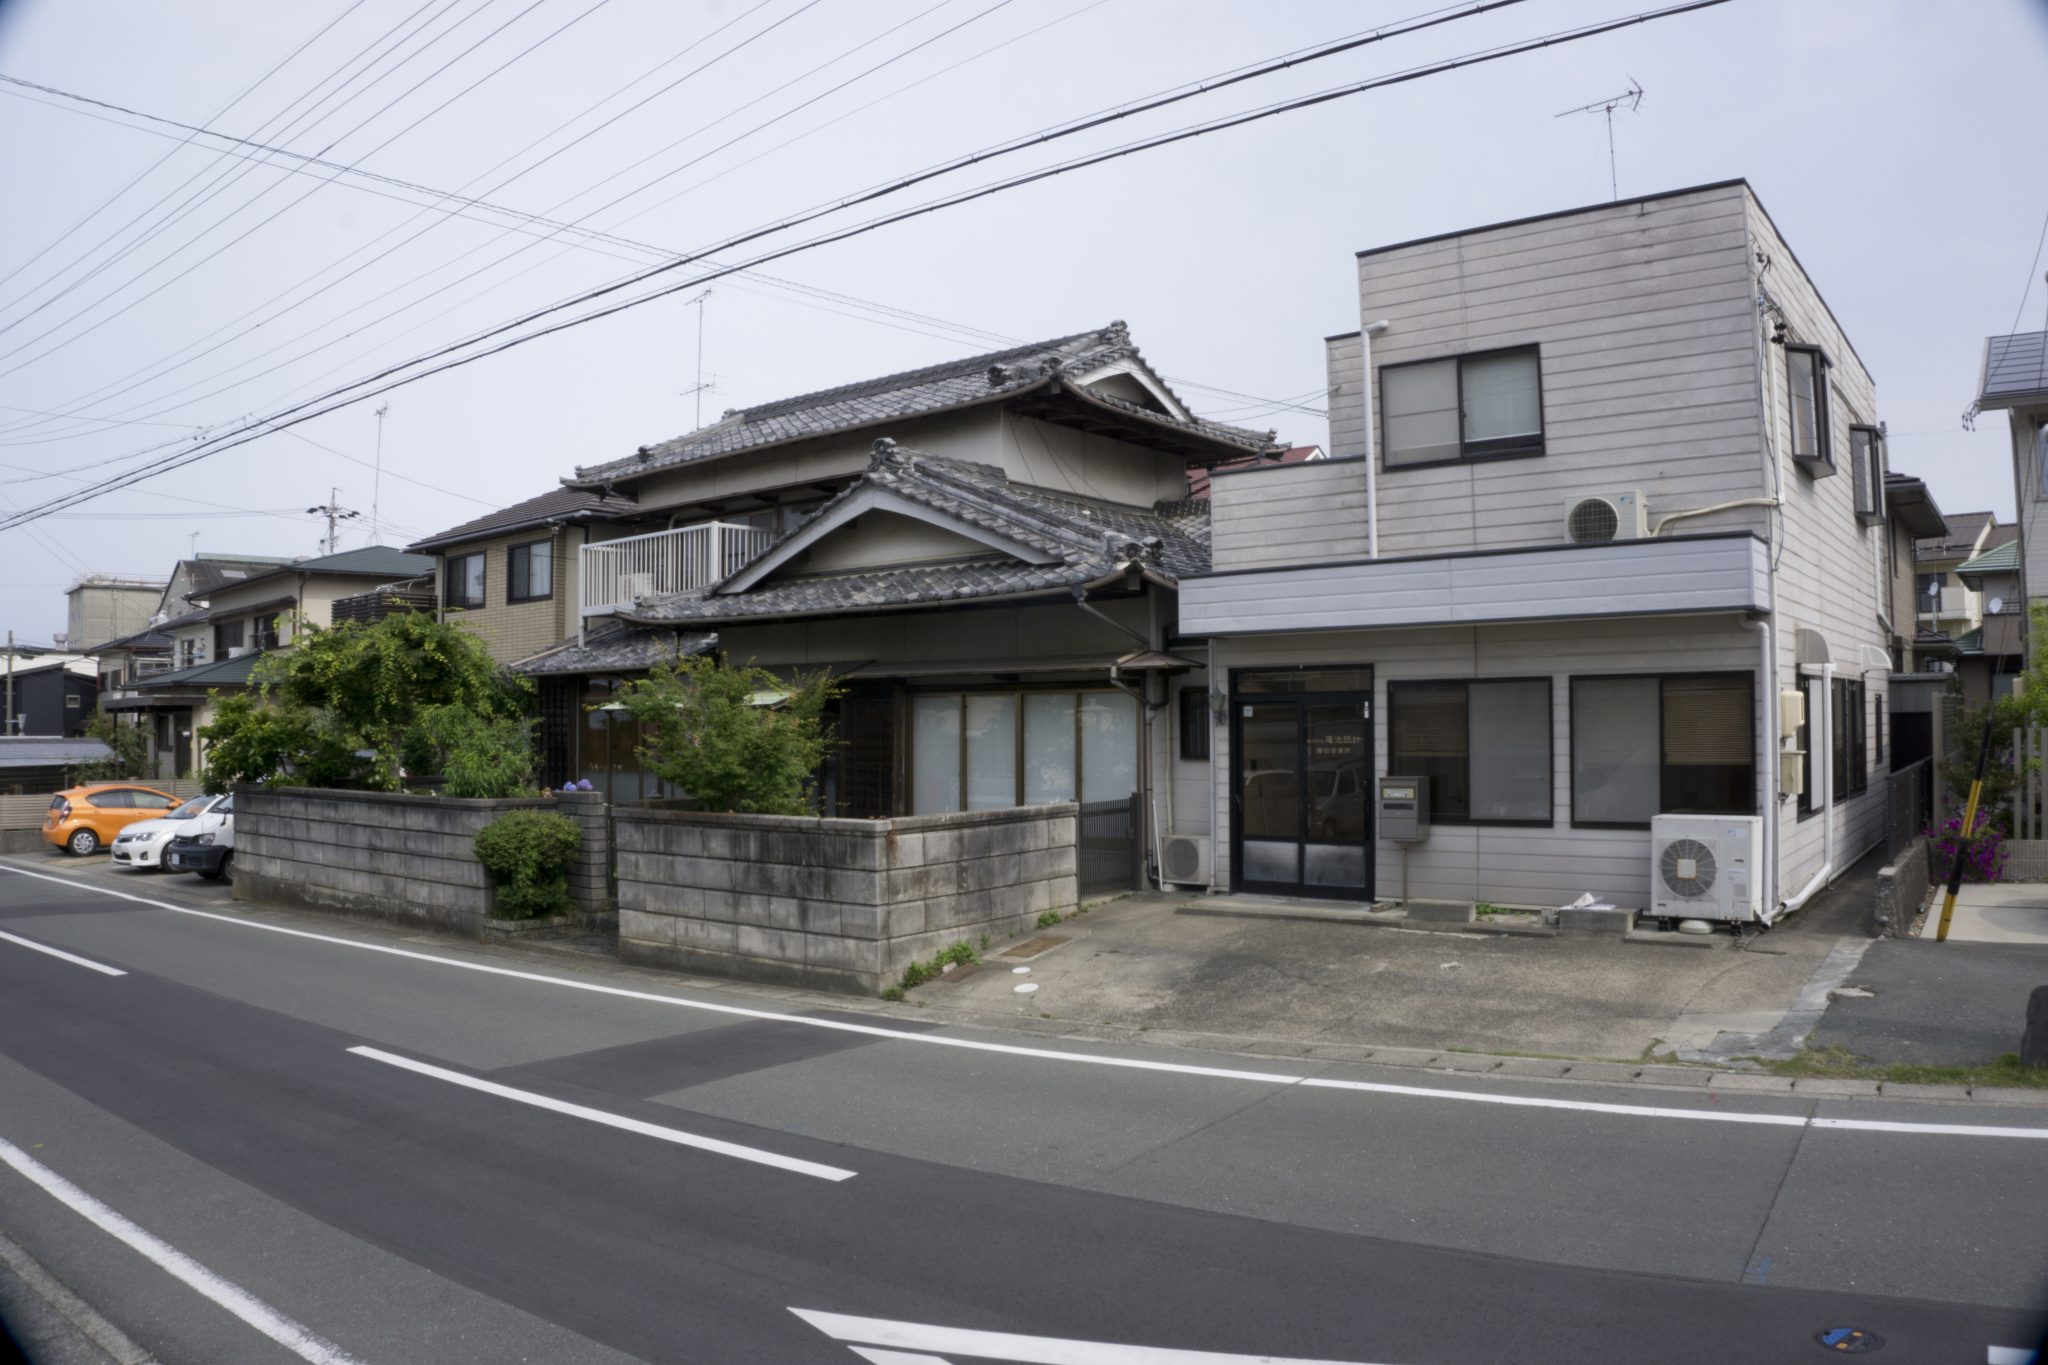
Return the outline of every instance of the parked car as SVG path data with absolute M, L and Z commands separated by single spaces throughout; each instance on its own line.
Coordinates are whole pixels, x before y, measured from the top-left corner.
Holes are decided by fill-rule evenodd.
M 207 829 L 190 831 L 175 835 L 163 854 L 163 867 L 170 872 L 194 872 L 204 879 L 231 882 L 234 840 L 233 801 L 230 794 L 208 814 L 218 818 L 219 823 Z
M 201 795 L 187 801 L 161 818 L 147 819 L 128 826 L 117 835 L 112 847 L 112 860 L 115 865 L 137 869 L 162 869 L 164 852 L 178 835 L 211 832 L 229 818 L 222 810 L 232 811 L 228 795 Z
M 107 783 L 77 787 L 56 794 L 52 799 L 41 831 L 45 841 L 79 856 L 94 854 L 112 843 L 121 830 L 137 822 L 157 818 L 178 807 L 180 799 L 162 791 L 130 783 Z

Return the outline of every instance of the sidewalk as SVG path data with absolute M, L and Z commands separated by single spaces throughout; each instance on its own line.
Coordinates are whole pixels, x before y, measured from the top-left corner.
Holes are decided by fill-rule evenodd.
M 2048 945 L 2048 884 L 2040 883 L 1969 884 L 1960 888 L 1947 939 L 1949 943 L 1965 942 Z M 1924 935 L 1932 939 L 1942 899 L 1938 890 Z

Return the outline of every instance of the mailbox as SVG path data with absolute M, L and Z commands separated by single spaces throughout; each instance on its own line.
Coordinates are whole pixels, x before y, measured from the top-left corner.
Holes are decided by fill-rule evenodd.
M 1379 837 L 1398 843 L 1411 843 L 1426 840 L 1429 828 L 1429 798 L 1427 777 L 1386 776 L 1379 780 L 1377 790 L 1377 829 Z

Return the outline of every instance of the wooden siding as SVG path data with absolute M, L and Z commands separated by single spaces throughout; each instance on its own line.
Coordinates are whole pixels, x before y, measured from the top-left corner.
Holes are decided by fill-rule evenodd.
M 1380 552 L 1400 556 L 1559 542 L 1566 500 L 1609 490 L 1641 490 L 1651 517 L 1769 493 L 1760 447 L 1748 262 L 1746 190 L 1738 186 L 1446 238 L 1360 258 L 1360 316 L 1393 324 L 1373 342 L 1374 367 L 1533 343 L 1540 348 L 1546 450 L 1540 458 L 1380 471 Z M 1328 344 L 1332 394 L 1332 454 L 1363 450 L 1357 338 L 1341 338 Z M 1682 530 L 1764 529 L 1765 513 L 1747 508 L 1686 520 Z
M 1287 564 L 1308 564 L 1362 556 L 1367 552 L 1367 501 L 1363 461 L 1325 460 L 1273 466 L 1216 476 L 1211 485 L 1212 562 L 1218 570 L 1256 568 Z
M 1724 536 L 1641 540 L 1604 545 L 1486 555 L 1381 560 L 1194 578 L 1182 584 L 1180 624 L 1188 633 L 1217 636 L 1504 621 L 1764 609 L 1767 605 L 1765 546 L 1754 538 Z

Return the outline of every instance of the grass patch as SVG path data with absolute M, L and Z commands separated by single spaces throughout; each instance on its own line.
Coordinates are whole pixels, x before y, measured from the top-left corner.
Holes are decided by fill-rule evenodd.
M 1957 1085 L 2048 1089 L 2048 1068 L 2023 1066 L 2017 1052 L 2004 1053 L 1991 1062 L 1973 1066 L 1940 1066 L 1917 1064 L 1879 1064 L 1838 1047 L 1805 1050 L 1793 1058 L 1776 1060 L 1751 1058 L 1773 1074 L 1798 1078 L 1887 1081 L 1902 1084 Z
M 1048 910 L 1040 914 L 1036 922 L 1036 927 L 1042 930 L 1052 927 L 1061 922 L 1062 916 L 1057 912 Z
M 974 946 L 963 940 L 942 950 L 929 962 L 913 961 L 905 970 L 900 985 L 897 998 L 902 998 L 901 994 L 943 974 L 946 966 L 971 964 L 980 961 Z M 884 998 L 889 998 L 885 991 Z
M 1474 916 L 1481 917 L 1529 913 L 1483 901 L 1474 904 Z

